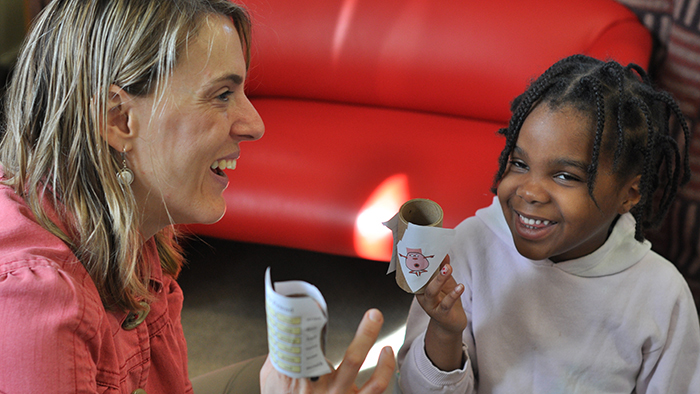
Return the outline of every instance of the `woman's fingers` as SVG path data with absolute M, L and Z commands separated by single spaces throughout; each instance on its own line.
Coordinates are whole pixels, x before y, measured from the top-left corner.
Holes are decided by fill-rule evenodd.
M 374 371 L 370 378 L 362 387 L 359 393 L 362 394 L 379 394 L 385 391 L 392 379 L 395 371 L 395 357 L 392 348 L 387 346 L 382 349 L 380 356 Z
M 308 386 L 305 381 L 305 379 L 294 379 L 283 374 L 277 371 L 272 364 L 269 355 L 268 356 L 259 374 L 260 381 L 261 393 L 266 394 L 293 393 L 298 393 L 298 394 L 310 392 L 310 390 L 303 386 Z
M 261 386 L 264 393 L 276 393 L 280 392 L 295 393 L 358 393 L 355 383 L 358 372 L 379 334 L 383 323 L 383 317 L 380 311 L 376 309 L 370 309 L 365 314 L 359 325 L 354 338 L 346 351 L 344 358 L 337 370 L 330 374 L 322 376 L 317 379 L 292 379 L 276 371 L 268 358 L 260 373 Z M 393 376 L 395 365 L 394 353 L 389 346 L 382 350 L 374 373 L 359 392 L 365 394 L 379 394 L 386 390 Z
M 380 332 L 383 322 L 383 317 L 380 311 L 376 309 L 369 309 L 365 314 L 359 325 L 354 338 L 347 350 L 343 359 L 336 372 L 334 387 L 340 387 L 347 388 L 352 387 L 359 371 L 368 353 L 375 342 Z

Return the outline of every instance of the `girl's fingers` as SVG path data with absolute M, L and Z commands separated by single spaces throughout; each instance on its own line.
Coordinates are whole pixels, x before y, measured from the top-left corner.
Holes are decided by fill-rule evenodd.
M 454 287 L 453 290 L 446 294 L 440 303 L 439 308 L 444 312 L 450 311 L 455 304 L 460 298 L 461 295 L 464 291 L 464 284 L 459 284 Z
M 346 351 L 344 358 L 338 368 L 333 385 L 336 388 L 342 387 L 347 389 L 353 385 L 358 372 L 364 361 L 369 351 L 377 339 L 383 323 L 383 317 L 380 311 L 376 309 L 369 309 L 365 314 L 359 325 L 354 338 Z
M 447 261 L 442 266 L 439 273 L 435 277 L 426 287 L 423 295 L 429 302 L 431 304 L 436 306 L 440 301 L 440 293 L 449 291 L 457 284 L 451 276 L 452 268 Z M 450 289 L 444 289 L 445 285 L 448 281 L 454 285 L 448 288 Z
M 441 266 L 445 266 L 443 265 L 448 264 L 450 263 L 450 258 L 449 254 L 447 254 L 441 263 Z
M 392 379 L 395 371 L 395 360 L 392 348 L 387 346 L 382 349 L 380 356 L 374 371 L 369 380 L 364 384 L 358 394 L 379 394 L 385 391 Z

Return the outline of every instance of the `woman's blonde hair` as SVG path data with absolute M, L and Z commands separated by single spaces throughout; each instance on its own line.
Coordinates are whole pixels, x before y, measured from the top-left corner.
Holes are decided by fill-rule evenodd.
M 161 97 L 183 49 L 210 15 L 222 15 L 231 18 L 239 33 L 247 62 L 250 58 L 250 20 L 244 9 L 226 0 L 53 0 L 39 15 L 22 48 L 6 98 L 6 122 L 0 147 L 0 157 L 6 185 L 12 186 L 27 202 L 40 224 L 68 244 L 92 277 L 107 309 L 140 310 L 139 302 L 150 298 L 148 289 L 150 272 L 143 258 L 145 248 L 156 246 L 164 272 L 176 278 L 184 260 L 175 239 L 175 229 L 171 225 L 146 242 L 140 235 L 138 210 L 130 188 L 119 185 L 116 174 L 121 166 L 120 152 L 111 149 L 104 134 L 109 87 L 116 84 L 131 95 Z M 43 205 L 48 202 L 58 214 L 57 224 L 51 220 Z

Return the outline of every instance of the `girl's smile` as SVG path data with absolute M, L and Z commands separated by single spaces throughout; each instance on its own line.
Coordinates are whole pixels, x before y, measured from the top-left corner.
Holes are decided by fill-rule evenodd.
M 535 240 L 546 236 L 553 231 L 556 224 L 556 222 L 544 219 L 526 216 L 516 211 L 518 219 L 516 228 L 516 230 L 520 236 L 531 240 Z
M 505 173 L 497 188 L 498 196 L 517 249 L 523 256 L 535 260 L 551 259 L 556 262 L 582 257 L 596 250 L 605 242 L 612 224 L 617 216 L 628 211 L 639 200 L 638 177 L 622 181 L 612 173 L 609 156 L 602 154 L 594 191 L 595 201 L 589 195 L 587 180 L 587 169 L 591 161 L 594 124 L 584 113 L 570 106 L 564 106 L 553 109 L 546 102 L 535 107 L 524 122 Z

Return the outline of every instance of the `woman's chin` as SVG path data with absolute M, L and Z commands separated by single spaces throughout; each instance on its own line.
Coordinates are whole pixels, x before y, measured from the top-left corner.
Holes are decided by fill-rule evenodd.
M 212 212 L 212 214 L 207 217 L 202 219 L 201 224 L 213 224 L 221 220 L 224 216 L 226 212 L 226 208 L 224 204 L 224 207 L 220 210 L 216 212 Z
M 211 206 L 206 209 L 201 209 L 189 218 L 188 224 L 214 224 L 222 219 L 226 212 L 226 207 L 225 203 L 222 198 L 222 201 L 215 206 Z
M 217 222 L 221 220 L 224 216 L 226 212 L 226 208 L 224 205 L 224 208 L 215 220 L 208 224 L 212 224 Z

